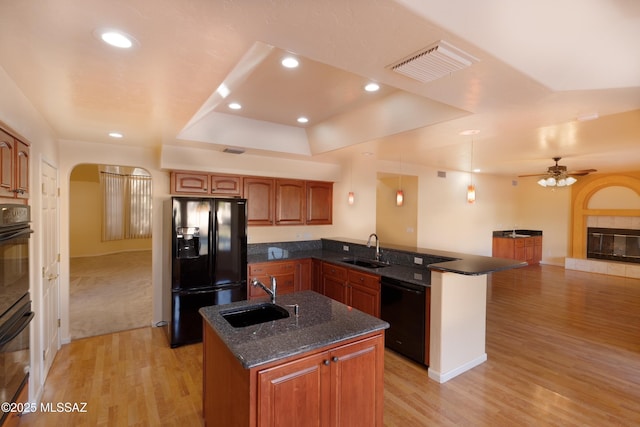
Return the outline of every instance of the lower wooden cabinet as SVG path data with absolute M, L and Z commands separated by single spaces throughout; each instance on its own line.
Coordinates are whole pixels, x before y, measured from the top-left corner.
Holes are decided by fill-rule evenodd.
M 301 426 L 382 426 L 382 403 L 380 397 L 383 379 L 381 375 L 384 341 L 379 335 L 337 347 L 274 367 L 258 371 L 257 375 L 258 417 L 258 426 L 266 427 Z
M 494 237 L 492 247 L 492 256 L 501 258 L 505 258 L 525 261 L 530 265 L 540 263 L 542 258 L 542 236 L 534 236 L 530 237 L 521 237 L 517 238 L 503 237 Z
M 326 262 L 322 263 L 322 288 L 321 293 L 326 296 L 335 300 L 343 303 L 373 316 L 380 317 L 380 276 L 371 274 Z
M 273 261 L 261 263 L 248 264 L 248 285 L 247 294 L 249 300 L 267 295 L 263 289 L 251 285 L 251 280 L 256 278 L 269 287 L 271 275 L 276 278 L 277 287 L 276 292 L 277 295 L 285 294 L 303 290 L 310 290 L 312 286 L 312 263 L 311 259 L 298 259 L 300 260 L 278 261 Z

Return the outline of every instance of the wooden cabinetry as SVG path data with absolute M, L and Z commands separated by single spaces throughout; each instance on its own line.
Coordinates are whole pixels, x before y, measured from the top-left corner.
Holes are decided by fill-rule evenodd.
M 244 196 L 247 200 L 247 207 L 248 215 L 247 219 L 248 225 L 274 225 L 275 184 L 273 179 L 265 178 L 256 178 L 244 177 Z
M 250 282 L 255 277 L 267 286 L 270 286 L 270 276 L 276 277 L 277 289 L 276 295 L 286 294 L 303 290 L 310 290 L 312 285 L 312 263 L 311 259 L 299 259 L 301 260 L 279 261 L 273 261 L 261 263 L 248 264 L 248 299 L 252 299 L 266 296 L 266 293 L 261 288 L 252 286 Z
M 203 343 L 203 413 L 205 426 L 270 426 L 274 427 L 291 426 L 383 426 L 384 386 L 384 335 L 381 331 L 337 343 L 312 351 L 248 369 L 244 368 L 209 325 L 205 323 Z
M 530 265 L 540 263 L 542 258 L 542 236 L 532 236 L 530 237 L 519 237 L 515 238 L 507 237 L 494 237 L 493 239 L 492 256 L 496 257 L 520 260 L 521 261 L 525 261 Z
M 333 187 L 333 183 L 329 182 L 307 181 L 306 186 L 306 208 L 307 212 L 306 219 L 306 224 L 311 225 L 321 225 L 332 224 Z
M 29 170 L 30 150 L 29 145 L 7 133 L 0 129 L 0 197 L 29 199 Z
M 357 309 L 371 315 L 378 317 L 380 316 L 380 278 L 379 276 L 348 268 L 330 263 L 324 262 L 322 266 L 322 294 L 328 297 Z
M 209 178 L 211 193 L 213 195 L 218 195 L 232 197 L 242 197 L 243 195 L 242 177 L 240 176 L 210 174 Z
M 313 282 L 312 260 L 308 258 L 306 259 L 296 260 L 296 272 L 294 286 L 296 291 L 311 290 L 313 286 L 312 284 Z
M 378 336 L 336 347 L 327 351 L 298 359 L 294 361 L 258 372 L 259 419 L 258 426 L 272 427 L 312 425 L 327 426 L 372 426 L 381 425 L 381 409 L 378 395 L 381 379 L 377 374 L 381 365 L 381 349 L 385 345 Z
M 242 177 L 233 175 L 227 175 L 211 174 L 195 172 L 182 172 L 176 171 L 171 173 L 170 177 L 171 193 L 183 195 L 217 195 L 231 197 L 242 197 Z
M 321 225 L 332 224 L 333 191 L 333 183 L 330 182 L 244 176 L 182 171 L 172 171 L 170 175 L 170 194 L 204 196 L 243 197 L 247 199 L 248 225 L 255 226 L 288 225 Z M 0 160 L 11 158 L 2 149 L 0 144 Z M 5 175 L 1 174 L 0 191 L 4 185 Z M 13 143 L 5 145 L 7 149 L 14 149 Z M 28 173 L 24 175 L 21 171 L 18 177 L 28 177 Z
M 276 205 L 275 222 L 279 225 L 301 225 L 305 223 L 306 193 L 305 181 L 281 179 L 275 180 L 276 196 Z

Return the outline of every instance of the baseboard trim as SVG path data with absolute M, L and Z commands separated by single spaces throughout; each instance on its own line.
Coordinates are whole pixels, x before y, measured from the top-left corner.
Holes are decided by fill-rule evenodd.
M 483 363 L 487 360 L 487 354 L 483 353 L 482 355 L 452 370 L 446 373 L 437 372 L 430 368 L 428 370 L 428 374 L 429 378 L 439 383 L 444 383 L 457 376 Z

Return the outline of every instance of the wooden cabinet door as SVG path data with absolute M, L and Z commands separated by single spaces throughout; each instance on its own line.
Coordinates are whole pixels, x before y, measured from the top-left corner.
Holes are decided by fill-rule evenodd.
M 209 175 L 204 173 L 180 172 L 172 172 L 170 177 L 171 179 L 171 187 L 172 193 L 179 194 L 202 195 L 209 195 Z
M 380 293 L 365 287 L 357 286 L 359 285 L 349 284 L 349 296 L 348 300 L 350 301 L 349 305 L 354 308 L 376 317 L 380 317 Z
M 312 261 L 312 290 L 318 293 L 323 294 L 322 276 L 322 261 L 314 258 Z
M 306 204 L 305 181 L 295 180 L 277 179 L 275 184 L 276 186 L 276 215 L 275 222 L 279 225 L 301 225 L 305 223 L 305 208 Z
M 230 197 L 242 197 L 242 176 L 226 175 L 209 175 L 210 185 L 210 193 L 213 195 L 220 195 Z
M 259 427 L 270 427 L 329 426 L 329 421 L 331 396 L 330 395 L 330 364 L 327 351 L 300 359 L 258 372 L 258 406 L 257 415 Z
M 267 296 L 266 292 L 261 288 L 251 284 L 252 279 L 256 278 L 269 288 L 270 286 L 270 279 L 272 275 L 276 280 L 276 295 L 291 293 L 295 291 L 296 261 L 285 261 L 283 262 L 270 262 L 250 264 L 248 267 L 248 299 L 252 299 Z
M 243 186 L 244 188 L 243 195 L 247 199 L 248 225 L 273 225 L 274 221 L 273 217 L 275 196 L 274 198 L 274 180 L 265 178 L 245 178 Z
M 493 240 L 492 256 L 501 258 L 514 259 L 514 243 L 515 239 L 511 238 L 504 238 L 494 237 Z
M 11 136 L 0 129 L 0 196 L 9 197 L 15 197 L 15 193 L 12 191 L 14 188 L 14 169 L 15 139 Z
M 354 269 L 349 269 L 348 273 L 349 289 L 349 295 L 348 302 L 350 306 L 373 316 L 380 317 L 380 297 L 381 293 L 380 282 L 380 276 L 365 273 Z
M 313 285 L 312 284 L 313 281 L 312 276 L 312 263 L 311 259 L 303 259 L 297 261 L 296 269 L 295 286 L 295 291 L 307 290 L 311 290 Z
M 323 283 L 323 295 L 342 303 L 347 304 L 348 299 L 346 283 L 342 280 L 329 276 L 324 275 L 322 283 Z
M 29 146 L 20 140 L 16 140 L 16 149 L 15 174 L 15 189 L 16 197 L 21 198 L 29 198 L 29 169 L 30 151 Z
M 307 181 L 306 186 L 306 208 L 307 212 L 306 219 L 306 224 L 313 225 L 332 224 L 332 215 L 333 197 L 332 193 L 333 187 L 333 183 L 329 182 Z
M 382 426 L 383 416 L 383 391 L 384 340 L 378 336 L 340 347 L 330 352 L 331 364 L 332 387 L 331 400 L 331 426 L 361 426 L 365 427 Z
M 534 238 L 534 248 L 533 263 L 538 265 L 541 261 L 542 257 L 542 236 L 537 236 L 535 237 Z

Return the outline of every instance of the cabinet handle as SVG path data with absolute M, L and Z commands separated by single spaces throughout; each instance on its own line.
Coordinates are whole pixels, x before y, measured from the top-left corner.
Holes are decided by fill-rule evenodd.
M 338 362 L 339 360 L 339 358 L 335 356 L 330 359 L 334 362 Z
M 329 366 L 330 362 L 329 360 L 324 360 L 323 363 L 325 366 Z

